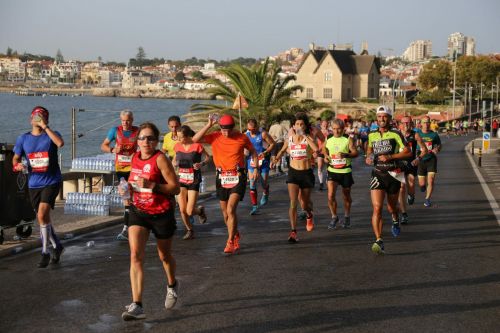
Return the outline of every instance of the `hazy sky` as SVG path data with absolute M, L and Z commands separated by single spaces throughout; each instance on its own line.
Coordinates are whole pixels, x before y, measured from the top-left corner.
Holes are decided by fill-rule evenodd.
M 237 57 L 262 57 L 273 55 L 292 47 L 307 49 L 310 41 L 324 47 L 329 44 L 353 43 L 355 52 L 359 52 L 361 41 L 367 40 L 370 53 L 375 54 L 379 51 L 384 55 L 401 54 L 412 40 L 429 39 L 433 42 L 433 55 L 445 55 L 449 33 L 461 32 L 476 39 L 476 53 L 489 53 L 500 52 L 500 0 L 443 0 L 397 1 L 354 0 L 348 1 L 322 0 L 211 0 L 81 0 L 0 0 L 0 52 L 5 53 L 8 46 L 20 53 L 26 52 L 54 56 L 60 48 L 65 59 L 94 60 L 100 55 L 104 61 L 126 61 L 136 55 L 138 46 L 143 46 L 148 58 L 184 59 L 191 57 L 219 59 L 231 59 Z

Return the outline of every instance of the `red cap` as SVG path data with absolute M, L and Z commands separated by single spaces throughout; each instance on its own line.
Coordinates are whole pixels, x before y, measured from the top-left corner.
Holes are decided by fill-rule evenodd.
M 219 120 L 219 125 L 222 127 L 233 127 L 235 124 L 233 117 L 231 115 L 225 114 L 227 115 L 223 115 Z
M 31 118 L 32 118 L 36 115 L 39 115 L 45 119 L 45 121 L 47 121 L 49 117 L 49 113 L 47 109 L 41 106 L 38 106 L 34 107 L 31 114 Z

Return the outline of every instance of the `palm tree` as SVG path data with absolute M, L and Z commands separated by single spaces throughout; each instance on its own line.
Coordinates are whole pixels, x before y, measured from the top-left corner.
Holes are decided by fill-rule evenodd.
M 244 122 L 250 118 L 254 118 L 260 122 L 262 121 L 268 124 L 279 117 L 282 119 L 285 114 L 293 115 L 298 111 L 309 111 L 308 105 L 314 104 L 316 106 L 320 104 L 309 101 L 306 102 L 297 100 L 292 97 L 295 91 L 303 89 L 298 85 L 292 85 L 291 81 L 296 80 L 294 75 L 281 76 L 281 68 L 267 58 L 263 63 L 257 64 L 252 67 L 243 66 L 239 64 L 231 64 L 229 67 L 218 69 L 218 73 L 225 75 L 229 80 L 228 84 L 224 83 L 218 79 L 209 79 L 207 83 L 213 86 L 207 90 L 213 97 L 226 102 L 225 103 L 213 104 L 202 103 L 192 105 L 191 111 L 202 111 L 199 115 L 198 119 L 205 118 L 207 114 L 212 112 L 223 113 L 228 113 L 236 115 L 237 111 L 230 109 L 239 92 L 247 101 L 249 106 L 246 110 L 242 110 L 242 121 Z

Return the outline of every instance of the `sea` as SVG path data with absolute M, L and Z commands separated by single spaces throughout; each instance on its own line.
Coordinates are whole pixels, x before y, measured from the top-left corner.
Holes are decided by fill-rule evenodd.
M 134 112 L 134 125 L 138 125 L 143 122 L 150 121 L 157 125 L 161 133 L 168 132 L 167 121 L 170 116 L 175 115 L 183 116 L 188 113 L 192 104 L 214 102 L 214 101 L 163 99 L 80 96 L 19 96 L 8 93 L 0 93 L 0 143 L 9 143 L 14 144 L 18 136 L 31 130 L 30 115 L 34 106 L 40 105 L 50 110 L 49 122 L 52 129 L 60 132 L 65 142 L 64 146 L 59 151 L 62 157 L 63 169 L 69 168 L 71 164 L 71 141 L 72 125 L 71 120 L 72 108 L 77 108 L 76 117 L 76 157 L 86 157 L 101 154 L 100 146 L 111 127 L 120 125 L 119 114 L 121 110 L 128 109 Z

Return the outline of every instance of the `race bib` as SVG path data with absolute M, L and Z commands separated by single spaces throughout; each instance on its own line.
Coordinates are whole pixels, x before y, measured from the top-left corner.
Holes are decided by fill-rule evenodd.
M 219 175 L 219 177 L 221 181 L 221 186 L 229 189 L 235 187 L 239 182 L 239 178 L 238 171 L 236 170 L 230 170 L 226 171 L 221 171 Z
M 179 177 L 179 181 L 184 184 L 193 184 L 194 180 L 194 169 L 192 168 L 179 168 L 179 172 L 178 173 Z
M 39 173 L 47 172 L 49 165 L 49 156 L 48 152 L 36 152 L 28 154 L 28 158 L 32 169 L 32 172 Z
M 400 182 L 404 184 L 405 184 L 405 180 L 404 173 L 400 170 L 402 169 L 394 169 L 396 170 L 388 171 L 388 172 L 390 176 L 391 176 Z
M 333 168 L 338 169 L 344 168 L 347 164 L 347 162 L 345 158 L 341 158 L 340 155 L 338 155 L 332 154 L 331 157 L 331 163 L 330 163 Z
M 128 156 L 124 155 L 117 155 L 117 161 L 119 165 L 123 166 L 127 166 L 131 164 L 132 156 L 133 155 Z
M 304 159 L 307 157 L 307 144 L 292 144 L 290 148 L 290 157 L 293 159 L 299 160 Z
M 433 145 L 432 142 L 425 142 L 425 144 L 427 148 L 429 151 L 433 149 Z
M 261 167 L 263 163 L 264 157 L 259 157 L 258 159 L 258 163 L 259 167 Z M 254 168 L 256 167 L 253 159 L 250 159 L 250 165 L 253 169 Z

